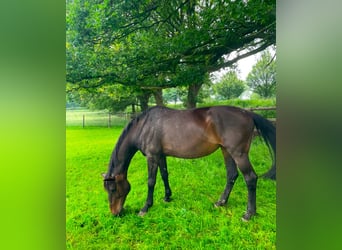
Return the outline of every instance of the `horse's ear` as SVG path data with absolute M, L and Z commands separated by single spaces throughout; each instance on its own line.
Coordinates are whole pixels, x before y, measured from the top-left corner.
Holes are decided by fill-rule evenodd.
M 104 181 L 114 181 L 117 179 L 115 177 L 111 176 L 108 177 L 107 174 L 103 173 L 101 174 L 102 176 Z

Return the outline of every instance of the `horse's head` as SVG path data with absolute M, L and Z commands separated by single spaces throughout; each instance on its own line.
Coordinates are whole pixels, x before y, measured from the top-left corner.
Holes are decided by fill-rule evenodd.
M 104 178 L 104 187 L 106 190 L 108 194 L 108 199 L 110 207 L 110 209 L 113 215 L 119 215 L 123 207 L 126 198 L 130 190 L 130 185 L 127 179 L 124 175 L 108 176 L 104 174 L 102 174 Z

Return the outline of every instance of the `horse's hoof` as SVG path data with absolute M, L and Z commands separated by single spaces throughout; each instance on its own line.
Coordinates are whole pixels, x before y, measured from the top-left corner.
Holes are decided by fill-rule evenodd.
M 250 220 L 253 215 L 255 215 L 255 213 L 247 212 L 246 212 L 242 218 L 241 217 L 242 221 L 247 222 Z
M 249 220 L 250 219 L 246 219 L 244 215 L 241 219 L 243 222 L 248 222 Z
M 165 197 L 164 200 L 166 202 L 170 202 L 171 200 L 171 198 L 169 197 Z
M 215 207 L 220 207 L 225 206 L 226 202 L 224 201 L 220 201 L 222 200 L 219 201 L 215 203 L 214 204 Z
M 146 213 L 147 212 L 141 211 L 138 213 L 138 216 L 143 217 Z

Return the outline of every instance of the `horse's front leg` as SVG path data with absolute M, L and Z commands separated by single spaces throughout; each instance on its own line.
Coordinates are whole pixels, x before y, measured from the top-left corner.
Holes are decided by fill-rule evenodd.
M 168 202 L 171 201 L 171 198 L 170 198 L 172 194 L 169 183 L 168 178 L 168 172 L 167 167 L 166 156 L 162 156 L 160 159 L 159 164 L 159 168 L 161 173 L 162 179 L 164 183 L 165 190 L 165 194 L 164 201 Z
M 140 210 L 139 215 L 140 216 L 142 216 L 146 214 L 148 210 L 153 204 L 153 199 L 154 187 L 156 182 L 156 178 L 158 166 L 158 160 L 155 159 L 155 157 L 149 157 L 147 158 L 148 168 L 148 193 L 146 202 L 143 208 Z

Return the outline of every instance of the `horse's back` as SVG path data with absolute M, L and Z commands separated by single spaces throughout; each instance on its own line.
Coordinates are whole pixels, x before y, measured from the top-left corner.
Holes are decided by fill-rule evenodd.
M 178 110 L 157 106 L 149 110 L 149 115 L 148 119 L 150 122 L 148 126 L 152 126 L 153 127 L 161 132 L 172 135 L 175 133 L 184 132 L 182 133 L 194 134 L 214 129 L 221 133 L 228 130 L 245 130 L 249 132 L 254 129 L 254 123 L 249 111 L 237 107 L 229 106 L 217 106 L 198 108 L 186 110 Z
M 247 126 L 248 127 L 254 127 L 252 116 L 251 116 L 250 112 L 244 109 L 236 107 L 230 106 L 215 106 L 210 108 L 209 113 L 210 117 L 217 122 L 219 121 L 222 125 L 230 127 L 230 128 L 234 127 L 238 127 L 239 128 Z

